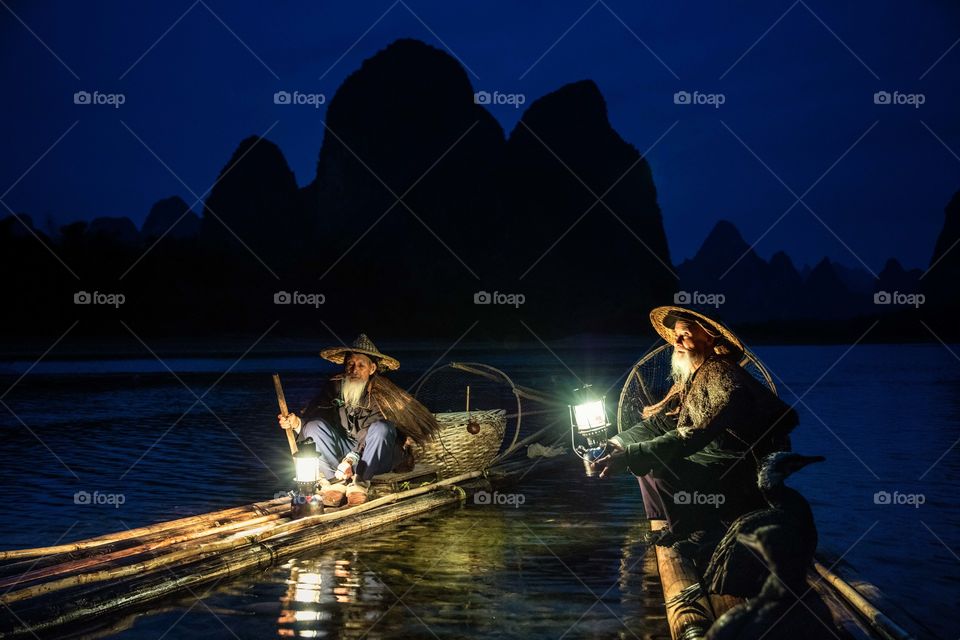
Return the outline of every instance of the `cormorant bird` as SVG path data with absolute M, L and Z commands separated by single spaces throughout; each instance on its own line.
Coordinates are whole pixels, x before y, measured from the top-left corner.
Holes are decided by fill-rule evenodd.
M 715 621 L 706 634 L 706 640 L 757 640 L 764 637 L 776 638 L 780 640 L 813 640 L 832 638 L 850 638 L 845 631 L 836 629 L 830 611 L 819 595 L 807 587 L 806 580 L 807 563 L 795 550 L 804 543 L 798 532 L 791 527 L 777 525 L 761 527 L 751 534 L 737 534 L 737 541 L 746 551 L 760 556 L 770 571 L 758 595 L 732 608 Z
M 752 533 L 765 526 L 778 525 L 794 529 L 797 534 L 797 544 L 793 551 L 805 567 L 811 564 L 817 545 L 818 538 L 812 512 L 805 498 L 798 492 L 784 485 L 785 478 L 808 465 L 826 460 L 820 456 L 804 456 L 796 453 L 781 451 L 769 455 L 761 462 L 758 474 L 758 487 L 769 507 L 743 514 L 734 521 L 718 544 L 704 572 L 702 582 L 685 589 L 673 599 L 677 602 L 690 602 L 699 598 L 704 591 L 746 598 L 756 596 L 770 572 L 760 559 L 737 541 L 737 535 Z

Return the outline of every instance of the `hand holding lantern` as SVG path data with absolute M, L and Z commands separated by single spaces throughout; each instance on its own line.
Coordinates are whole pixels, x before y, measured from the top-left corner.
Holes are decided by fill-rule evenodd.
M 591 385 L 586 385 L 574 391 L 576 403 L 569 405 L 571 421 L 571 442 L 574 452 L 584 461 L 585 471 L 589 478 L 597 474 L 596 461 L 605 455 L 608 445 L 606 441 L 608 428 L 610 424 L 607 418 L 604 397 L 595 395 L 591 390 Z M 586 440 L 586 447 L 581 443 Z M 581 442 L 577 442 L 578 436 Z

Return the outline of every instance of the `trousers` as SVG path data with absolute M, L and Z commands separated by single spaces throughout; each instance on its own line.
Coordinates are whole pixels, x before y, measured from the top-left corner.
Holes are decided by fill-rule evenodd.
M 367 481 L 377 475 L 390 472 L 399 458 L 396 427 L 388 421 L 378 421 L 367 427 L 359 460 L 354 471 L 359 481 Z M 333 480 L 337 467 L 346 455 L 356 449 L 358 441 L 339 425 L 329 425 L 326 421 L 318 419 L 306 423 L 301 430 L 298 441 L 312 439 L 316 446 L 320 463 L 320 472 L 327 480 Z

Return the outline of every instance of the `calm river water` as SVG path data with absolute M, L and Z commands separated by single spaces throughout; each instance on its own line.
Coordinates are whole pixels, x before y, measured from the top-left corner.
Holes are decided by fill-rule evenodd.
M 565 468 L 522 484 L 522 505 L 470 505 L 414 520 L 288 562 L 269 571 L 223 583 L 134 618 L 113 620 L 109 638 L 406 637 L 667 637 L 658 580 L 645 561 L 640 537 L 646 526 L 635 481 L 628 476 L 601 483 L 584 481 L 574 460 Z M 0 385 L 9 411 L 0 407 L 0 497 L 2 549 L 46 545 L 272 497 L 288 487 L 292 472 L 284 438 L 275 424 L 276 404 L 269 373 L 281 372 L 291 407 L 306 401 L 320 378 L 333 370 L 316 357 L 279 357 L 254 353 L 235 363 L 242 350 L 222 357 L 165 357 L 166 367 L 148 354 L 138 359 L 58 359 L 55 351 L 33 368 L 33 358 L 0 362 Z M 796 451 L 827 456 L 827 463 L 808 469 L 791 482 L 810 499 L 819 525 L 822 550 L 848 562 L 940 638 L 960 636 L 960 511 L 957 507 L 960 425 L 960 359 L 938 345 L 763 346 L 756 349 L 789 402 L 800 398 L 801 425 L 793 436 Z M 468 348 L 452 351 L 442 359 L 488 363 L 506 371 L 517 383 L 541 389 L 569 389 L 576 385 L 573 374 L 619 392 L 618 379 L 649 345 L 627 340 L 477 350 Z M 442 355 L 447 346 L 409 345 L 396 353 L 404 363 L 397 382 L 408 385 Z M 82 491 L 100 496 L 101 504 L 78 504 L 73 496 Z

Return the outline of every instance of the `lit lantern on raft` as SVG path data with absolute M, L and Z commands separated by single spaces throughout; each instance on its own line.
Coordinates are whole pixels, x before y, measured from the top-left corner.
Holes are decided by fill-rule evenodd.
M 575 404 L 569 405 L 571 424 L 571 442 L 574 452 L 583 460 L 587 476 L 594 476 L 596 472 L 594 462 L 606 453 L 607 428 L 611 425 L 607 418 L 604 397 L 596 395 L 591 389 L 591 385 L 586 385 L 574 390 L 575 398 Z
M 321 500 L 316 493 L 316 487 L 320 479 L 320 472 L 319 459 L 315 444 L 312 439 L 308 439 L 300 444 L 294 458 L 296 475 L 295 480 L 297 489 L 291 500 L 291 516 L 295 518 L 323 513 Z

